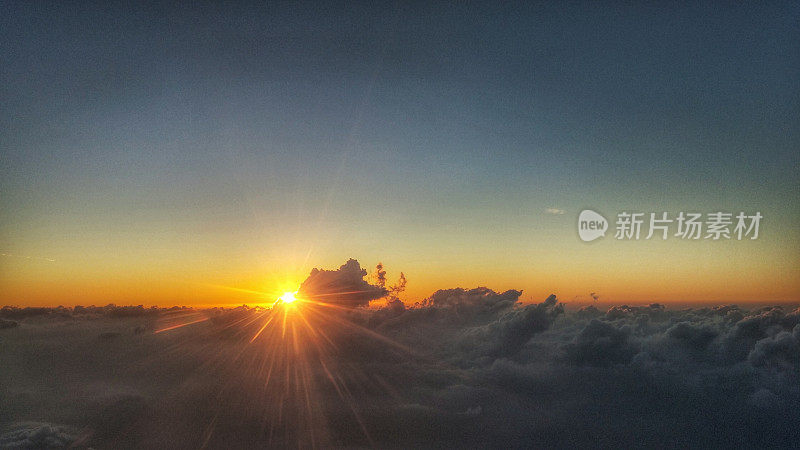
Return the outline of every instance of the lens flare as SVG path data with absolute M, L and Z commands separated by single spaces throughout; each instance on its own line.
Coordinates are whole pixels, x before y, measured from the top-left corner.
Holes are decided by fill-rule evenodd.
M 394 387 L 403 384 L 402 374 L 376 367 L 366 371 L 353 361 L 352 355 L 366 354 L 407 361 L 410 365 L 421 360 L 414 350 L 366 326 L 367 309 L 347 306 L 354 303 L 346 300 L 364 291 L 344 289 L 340 292 L 324 291 L 286 291 L 278 295 L 283 289 L 261 294 L 263 299 L 276 298 L 271 307 L 217 309 L 205 311 L 181 310 L 163 316 L 156 334 L 183 333 L 164 349 L 169 354 L 193 354 L 206 365 L 209 379 L 213 379 L 216 387 L 207 412 L 209 416 L 205 440 L 213 439 L 219 418 L 228 417 L 231 409 L 239 410 L 243 418 L 261 430 L 269 448 L 303 447 L 316 448 L 337 447 L 342 437 L 330 424 L 329 410 L 336 410 L 336 423 L 348 428 L 348 439 L 356 439 L 361 447 L 375 447 L 370 416 L 374 410 L 360 404 L 358 400 L 364 391 L 393 396 L 392 404 L 408 405 L 412 401 L 399 396 Z M 208 338 L 224 339 L 225 350 L 207 347 Z
M 288 304 L 295 302 L 297 300 L 296 295 L 297 291 L 293 291 L 295 292 L 286 292 L 281 296 L 280 296 L 278 300 L 283 303 Z

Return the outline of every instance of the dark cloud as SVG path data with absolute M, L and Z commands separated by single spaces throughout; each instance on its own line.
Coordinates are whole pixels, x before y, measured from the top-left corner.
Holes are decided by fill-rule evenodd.
M 381 287 L 385 287 L 386 283 L 386 272 L 384 269 L 383 263 L 379 262 L 376 267 L 376 271 L 375 275 L 376 281 L 377 286 Z
M 313 269 L 308 277 L 299 288 L 298 294 L 302 297 L 321 302 L 340 305 L 349 307 L 366 306 L 372 300 L 386 296 L 389 292 L 385 287 L 385 272 L 382 272 L 382 265 L 379 265 L 378 273 L 380 285 L 372 285 L 363 278 L 368 274 L 366 270 L 362 268 L 357 260 L 350 259 L 337 270 Z
M 104 341 L 108 341 L 116 338 L 120 336 L 122 334 L 118 332 L 104 332 L 99 334 L 99 339 Z
M 369 285 L 359 264 L 352 260 L 336 271 L 314 271 L 305 286 L 308 293 L 333 293 L 339 308 L 314 304 L 302 305 L 302 319 L 290 310 L 240 307 L 205 310 L 103 307 L 92 309 L 10 312 L 20 324 L 1 333 L 0 357 L 5 369 L 0 372 L 0 445 L 42 446 L 42 442 L 106 448 L 239 448 L 292 446 L 421 448 L 488 447 L 718 447 L 793 448 L 800 436 L 800 309 L 773 307 L 752 309 L 730 306 L 676 310 L 661 305 L 613 307 L 601 312 L 595 305 L 576 311 L 565 310 L 553 295 L 539 304 L 520 304 L 521 291 L 496 292 L 486 288 L 441 290 L 415 305 L 407 305 L 394 297 L 381 309 L 352 308 L 388 291 Z
M 55 308 L 35 307 L 27 307 L 5 306 L 0 309 L 0 318 L 13 319 L 22 319 L 38 317 L 59 317 L 64 318 L 88 316 L 103 316 L 119 318 L 147 316 L 156 316 L 160 314 L 180 312 L 193 310 L 192 308 L 179 306 L 168 307 L 168 308 L 152 306 L 153 307 L 145 307 L 141 305 L 133 306 L 118 306 L 114 304 L 109 304 L 105 306 L 84 306 L 78 305 L 72 308 L 60 306 Z
M 18 326 L 18 322 L 10 320 L 0 319 L 0 329 L 4 329 L 11 328 Z
M 15 448 L 28 449 L 66 448 L 75 441 L 77 437 L 74 432 L 67 427 L 43 423 L 22 423 L 12 424 L 7 431 L 0 436 L 0 448 L 9 449 Z
M 753 366 L 770 368 L 777 371 L 796 372 L 800 371 L 800 325 L 796 325 L 793 332 L 782 330 L 773 335 L 757 341 L 755 345 L 748 355 L 748 360 Z
M 28 307 L 22 308 L 11 306 L 5 306 L 0 309 L 0 318 L 11 319 L 23 319 L 31 317 L 51 315 L 69 315 L 70 311 L 68 309 L 61 307 L 55 308 L 33 307 Z
M 406 287 L 407 281 L 405 274 L 402 271 L 399 276 L 398 282 L 390 288 L 390 291 L 395 294 L 398 294 L 404 292 Z
M 536 305 L 528 305 L 511 309 L 485 325 L 466 329 L 462 334 L 460 345 L 464 352 L 475 354 L 476 352 L 490 357 L 510 356 L 516 354 L 531 337 L 549 328 L 557 316 L 563 313 L 563 308 L 558 304 L 555 295 L 551 295 L 543 303 Z M 515 305 L 521 291 L 508 291 L 499 297 L 513 295 Z M 494 304 L 490 310 L 497 315 L 497 306 L 506 303 L 502 301 Z
M 563 348 L 572 361 L 580 365 L 584 364 L 606 366 L 629 362 L 639 352 L 639 346 L 637 342 L 631 339 L 633 329 L 630 325 L 626 325 L 618 327 L 611 323 L 595 319 L 590 321 L 576 337 L 574 341 Z

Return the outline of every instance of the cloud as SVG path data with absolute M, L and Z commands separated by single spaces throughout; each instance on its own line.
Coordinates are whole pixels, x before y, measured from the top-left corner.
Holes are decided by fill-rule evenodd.
M 34 256 L 26 256 L 7 253 L 0 253 L 0 256 L 10 257 L 14 258 L 30 260 L 37 260 L 51 262 L 55 262 L 56 260 L 51 258 Z
M 10 425 L 10 430 L 0 435 L 0 448 L 18 448 L 22 449 L 47 448 L 66 448 L 75 441 L 76 437 L 71 430 L 67 427 L 45 423 L 26 422 Z
M 8 319 L 22 319 L 30 317 L 46 315 L 67 315 L 71 312 L 64 308 L 27 307 L 23 308 L 9 306 L 3 306 L 0 310 L 0 317 Z
M 547 208 L 545 210 L 546 214 L 561 215 L 565 214 L 565 210 L 557 208 L 551 207 Z
M 379 262 L 376 267 L 376 271 L 375 275 L 377 286 L 381 287 L 385 287 L 386 283 L 386 272 L 384 269 L 383 263 Z
M 648 447 L 667 443 L 680 447 L 793 447 L 800 436 L 800 309 L 773 307 L 748 309 L 731 305 L 678 310 L 659 304 L 643 306 L 619 305 L 603 311 L 594 305 L 576 311 L 565 309 L 553 295 L 536 304 L 520 303 L 521 290 L 497 292 L 485 287 L 442 289 L 412 306 L 394 298 L 382 308 L 353 308 L 389 291 L 365 282 L 365 271 L 353 259 L 336 270 L 314 270 L 304 285 L 309 294 L 332 297 L 337 308 L 306 305 L 304 319 L 282 323 L 285 312 L 243 307 L 203 310 L 104 307 L 42 310 L 2 309 L 20 325 L 2 331 L 0 394 L 0 442 L 39 442 L 30 436 L 76 436 L 73 430 L 85 430 L 84 445 L 102 448 L 132 447 L 221 448 L 307 446 L 330 447 Z M 259 341 L 250 339 L 270 319 L 279 326 L 263 330 Z M 19 427 L 26 419 L 62 425 Z M 163 333 L 152 332 L 177 323 L 190 323 Z
M 796 325 L 793 332 L 783 330 L 772 336 L 767 337 L 757 341 L 755 345 L 748 355 L 748 360 L 753 366 L 770 368 L 779 371 L 787 371 L 800 370 L 800 325 Z
M 631 326 L 627 325 L 620 327 L 608 322 L 595 319 L 589 322 L 575 338 L 573 342 L 564 346 L 564 350 L 571 360 L 580 365 L 590 365 L 605 366 L 623 363 L 629 363 L 634 356 L 639 352 L 639 347 L 635 341 L 630 338 L 633 330 Z
M 370 300 L 378 299 L 387 295 L 389 291 L 384 287 L 385 281 L 385 272 L 382 273 L 382 283 L 378 286 L 369 284 L 364 278 L 367 274 L 366 270 L 362 269 L 358 261 L 354 259 L 350 259 L 337 270 L 327 270 L 314 268 L 308 277 L 301 285 L 298 292 L 299 296 L 322 302 L 350 307 L 367 306 Z M 381 276 L 382 265 L 379 265 L 378 275 Z
M 527 305 L 517 308 L 511 308 L 505 313 L 485 325 L 464 330 L 460 344 L 463 350 L 474 355 L 476 351 L 483 355 L 495 357 L 515 355 L 530 338 L 539 333 L 548 329 L 559 315 L 563 313 L 563 308 L 558 304 L 555 295 L 551 295 L 543 303 L 535 305 Z M 507 291 L 503 296 L 514 295 L 514 304 L 521 293 L 521 291 Z M 492 313 L 497 313 L 499 309 L 491 308 Z
M 10 320 L 0 319 L 0 329 L 4 329 L 11 328 L 15 327 L 19 325 L 18 322 Z
M 23 319 L 35 317 L 51 318 L 55 317 L 66 318 L 88 316 L 103 316 L 119 318 L 147 316 L 156 316 L 170 313 L 190 311 L 192 308 L 176 306 L 167 308 L 154 306 L 145 308 L 143 305 L 131 306 L 118 306 L 114 304 L 109 304 L 105 306 L 86 306 L 78 305 L 72 308 L 60 306 L 55 308 L 37 307 L 29 307 L 3 306 L 0 310 L 0 318 L 9 319 Z

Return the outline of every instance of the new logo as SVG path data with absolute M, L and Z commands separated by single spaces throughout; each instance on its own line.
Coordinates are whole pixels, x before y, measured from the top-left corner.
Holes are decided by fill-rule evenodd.
M 580 212 L 578 219 L 578 232 L 580 239 L 586 242 L 592 241 L 604 236 L 608 228 L 608 221 L 600 214 L 592 210 L 587 209 Z

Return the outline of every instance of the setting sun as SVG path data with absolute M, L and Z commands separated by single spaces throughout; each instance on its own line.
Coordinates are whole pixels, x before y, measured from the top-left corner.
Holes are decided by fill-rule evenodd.
M 283 303 L 292 303 L 296 301 L 297 300 L 296 296 L 295 296 L 297 292 L 295 291 L 293 292 L 285 292 L 278 300 L 282 302 Z

